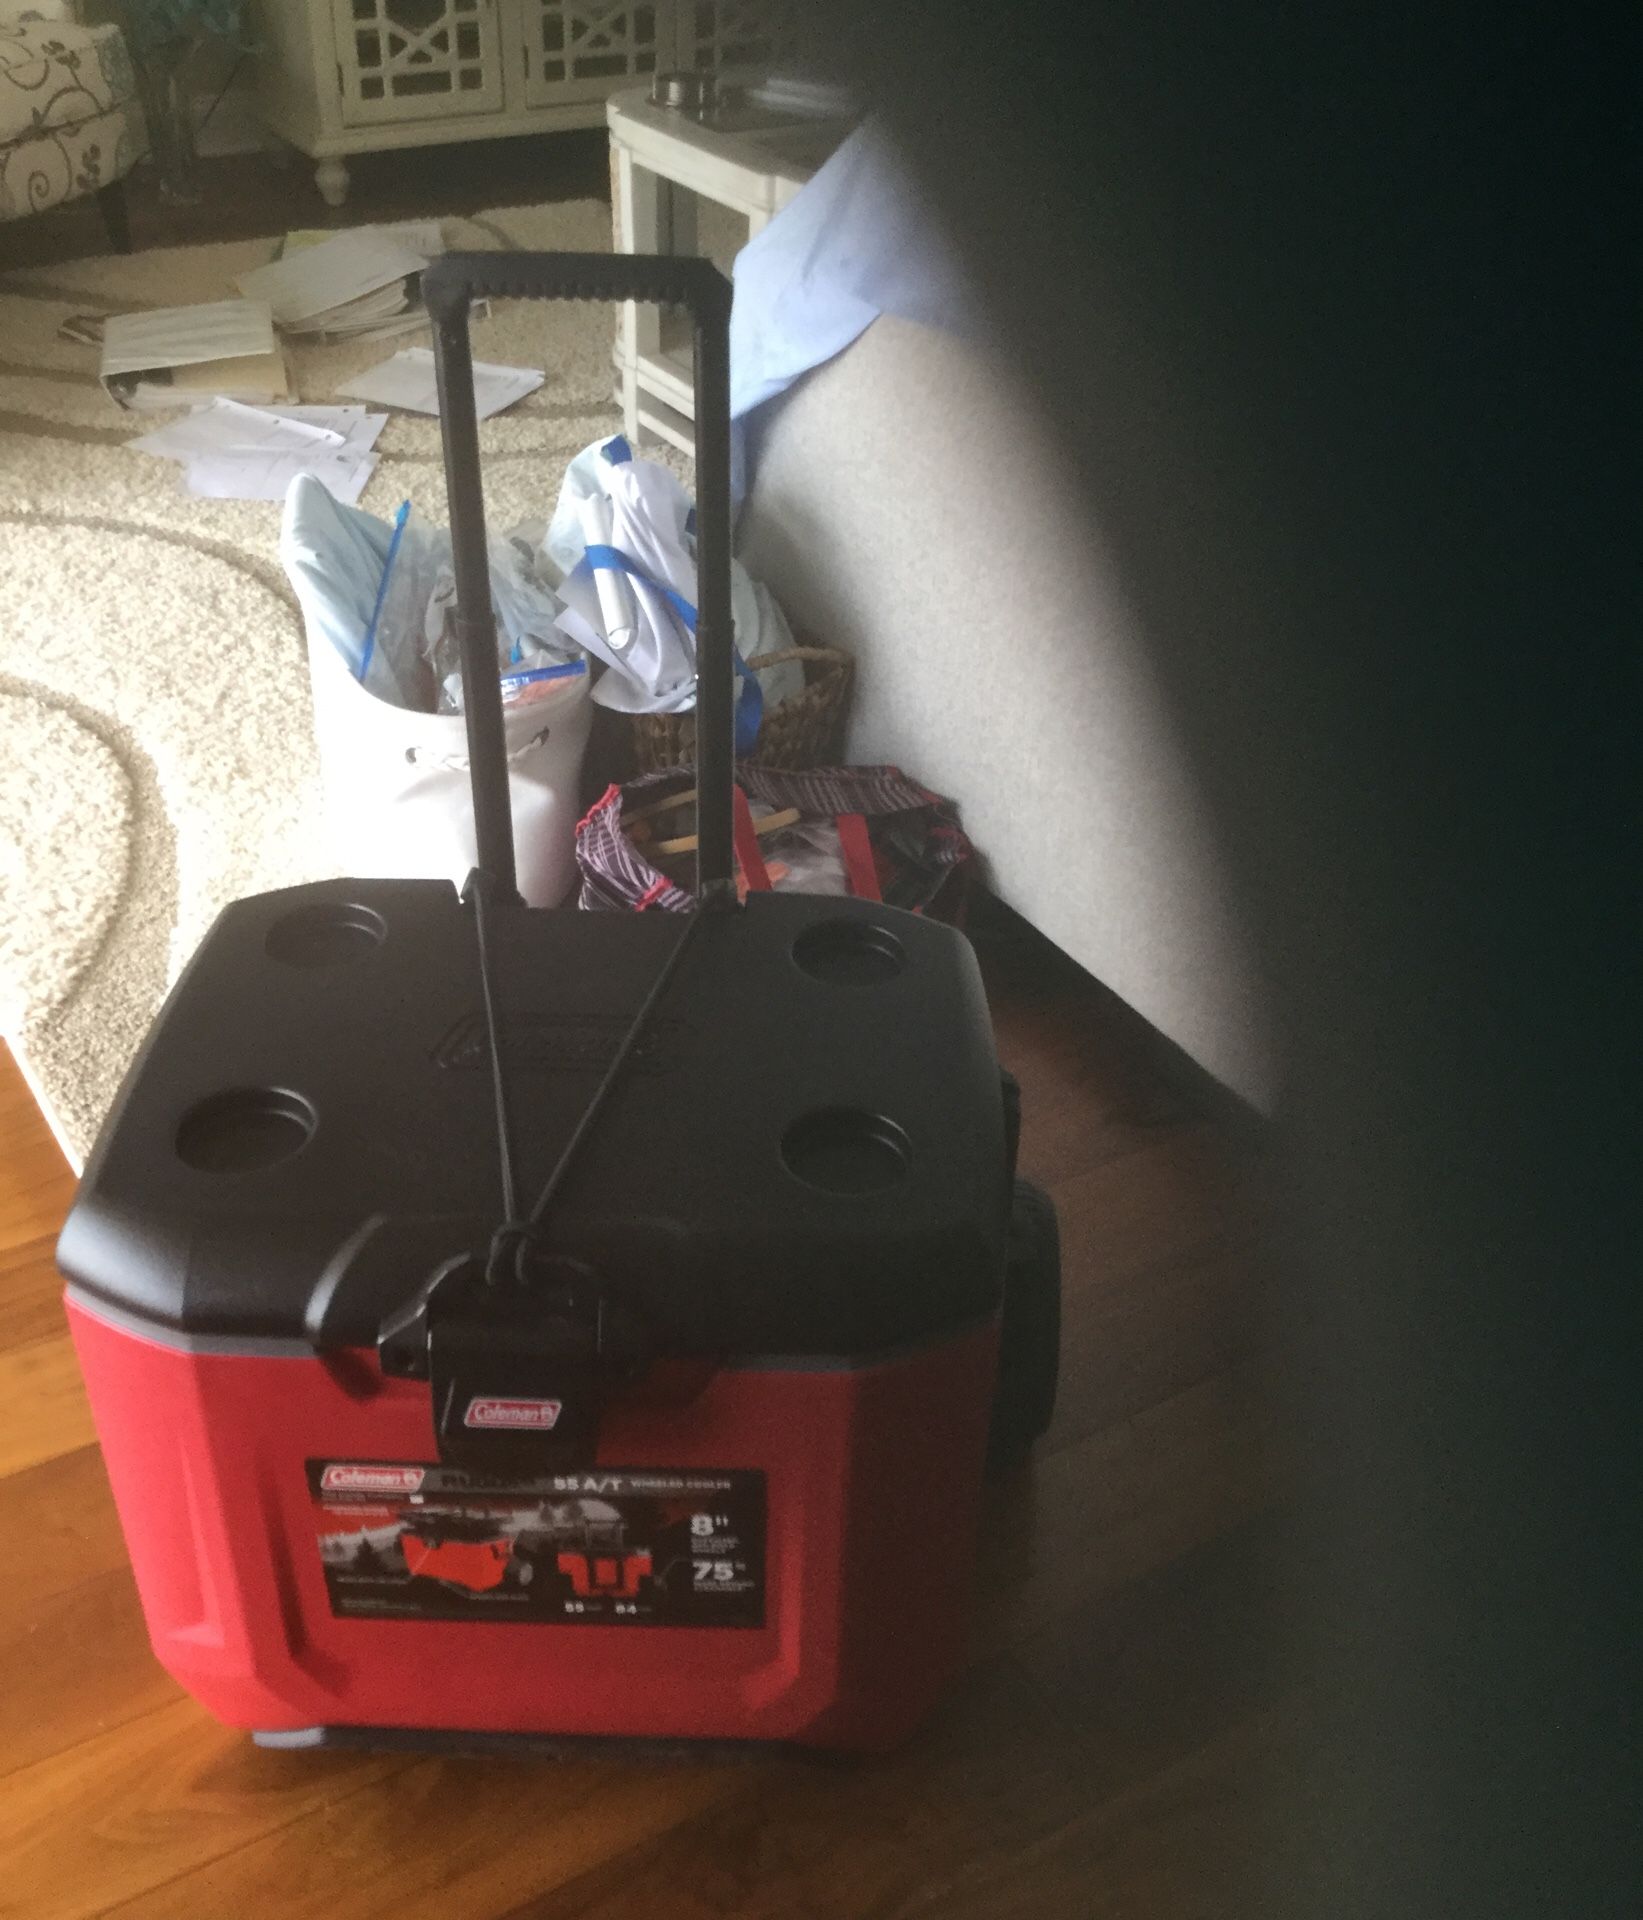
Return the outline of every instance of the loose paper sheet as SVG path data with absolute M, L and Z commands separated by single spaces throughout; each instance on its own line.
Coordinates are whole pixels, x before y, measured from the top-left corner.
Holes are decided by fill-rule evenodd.
M 283 501 L 291 483 L 299 473 L 314 475 L 342 504 L 355 504 L 378 464 L 375 454 L 358 455 L 345 448 L 308 454 L 276 454 L 260 456 L 207 456 L 189 463 L 185 471 L 186 490 L 200 497 L 249 500 Z
M 262 409 L 229 399 L 220 399 L 127 443 L 135 450 L 169 458 L 184 459 L 198 456 L 311 451 L 319 447 L 341 448 L 347 436 L 332 425 Z
M 128 444 L 136 449 L 182 462 L 186 490 L 202 497 L 281 501 L 297 473 L 312 473 L 345 505 L 356 502 L 379 462 L 371 450 L 387 421 L 387 414 L 368 412 L 361 406 L 296 406 L 265 410 L 221 399 Z
M 356 453 L 366 453 L 374 447 L 389 417 L 384 413 L 367 411 L 363 405 L 303 405 L 274 407 L 265 410 L 281 419 L 297 421 L 330 429 L 340 434 L 345 448 Z
M 410 348 L 396 353 L 391 359 L 341 385 L 337 391 L 366 401 L 436 415 L 439 411 L 433 351 L 426 348 Z M 516 403 L 542 385 L 546 376 L 541 370 L 475 362 L 473 366 L 477 418 L 484 419 Z

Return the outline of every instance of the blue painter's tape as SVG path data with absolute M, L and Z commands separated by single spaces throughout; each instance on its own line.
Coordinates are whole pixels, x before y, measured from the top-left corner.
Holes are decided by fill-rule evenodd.
M 623 572 L 645 584 L 661 595 L 693 638 L 697 630 L 697 609 L 675 590 L 645 573 L 617 548 L 603 543 L 590 543 L 585 550 L 585 563 L 590 569 Z M 762 688 L 733 644 L 733 665 L 739 684 L 736 712 L 736 751 L 743 754 L 753 751 L 762 722 Z
M 373 654 L 379 622 L 389 579 L 411 509 L 411 501 L 405 500 L 396 515 L 372 612 L 365 636 L 357 679 L 363 684 Z

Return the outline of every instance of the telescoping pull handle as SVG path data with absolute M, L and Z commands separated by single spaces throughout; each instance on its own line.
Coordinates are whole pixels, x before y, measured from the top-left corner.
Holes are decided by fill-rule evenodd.
M 444 451 L 478 868 L 504 900 L 518 898 L 472 374 L 469 311 L 474 298 L 648 302 L 685 308 L 693 328 L 697 493 L 697 670 L 698 902 L 704 908 L 736 905 L 733 843 L 734 723 L 735 694 L 730 582 L 730 519 L 728 329 L 732 288 L 709 260 L 681 256 L 455 251 L 435 259 L 422 276 L 423 299 L 431 317 Z

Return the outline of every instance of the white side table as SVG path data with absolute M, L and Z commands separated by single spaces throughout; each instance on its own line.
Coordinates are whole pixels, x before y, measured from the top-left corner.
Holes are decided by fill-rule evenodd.
M 742 105 L 719 111 L 710 121 L 652 103 L 645 88 L 616 92 L 606 104 L 611 146 L 614 245 L 617 251 L 692 254 L 698 252 L 694 196 L 730 209 L 746 220 L 750 239 L 787 205 L 849 131 L 850 120 L 763 106 L 753 88 Z M 625 433 L 637 447 L 647 431 L 690 454 L 694 454 L 694 403 L 690 342 L 673 338 L 662 309 L 629 302 L 622 311 L 616 355 Z

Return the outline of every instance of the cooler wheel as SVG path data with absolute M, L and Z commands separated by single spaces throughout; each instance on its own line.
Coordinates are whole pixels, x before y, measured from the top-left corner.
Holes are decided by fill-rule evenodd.
M 1047 1429 L 1054 1411 L 1060 1347 L 1060 1243 L 1056 1213 L 1049 1195 L 1029 1181 L 1018 1179 L 1014 1183 L 1010 1237 L 1000 1331 L 999 1365 L 989 1444 L 990 1463 L 1001 1466 L 1021 1457 Z

